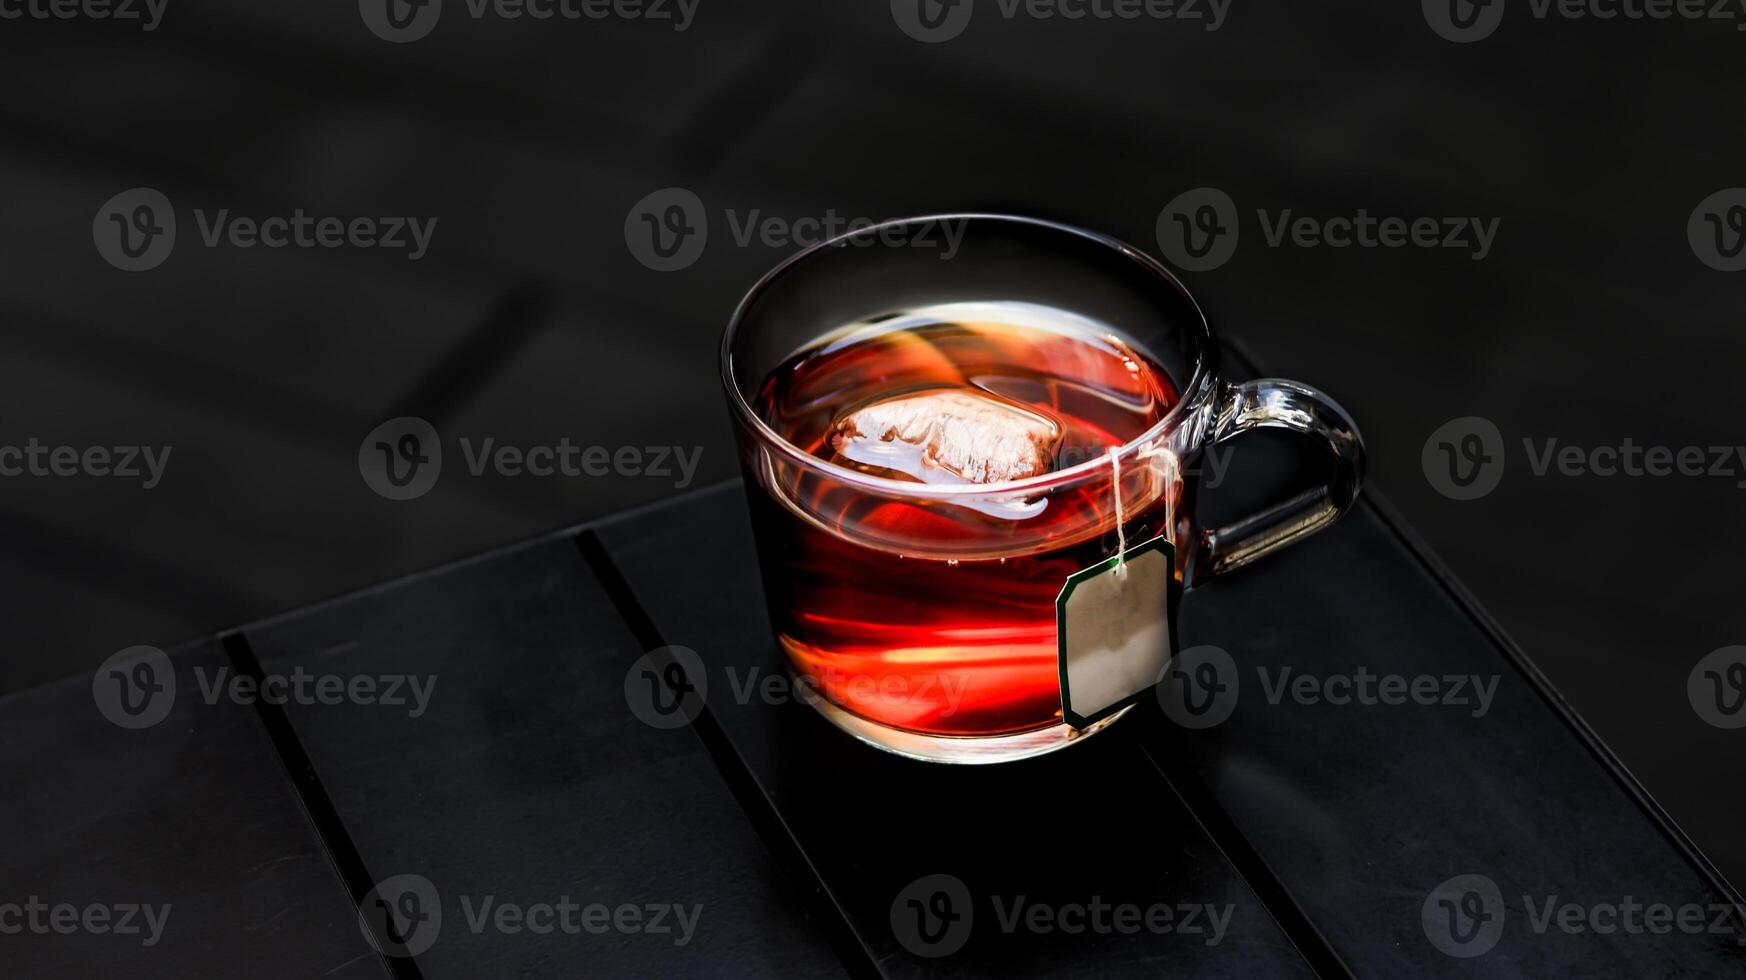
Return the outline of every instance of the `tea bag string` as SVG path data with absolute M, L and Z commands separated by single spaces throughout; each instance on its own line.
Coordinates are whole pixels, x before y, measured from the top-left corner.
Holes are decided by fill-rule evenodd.
M 1107 450 L 1112 465 L 1114 506 L 1118 539 L 1118 548 L 1114 573 L 1118 580 L 1125 580 L 1127 573 L 1125 562 L 1126 543 L 1125 538 L 1125 517 L 1121 481 L 1121 471 L 1119 457 L 1119 447 L 1111 446 Z

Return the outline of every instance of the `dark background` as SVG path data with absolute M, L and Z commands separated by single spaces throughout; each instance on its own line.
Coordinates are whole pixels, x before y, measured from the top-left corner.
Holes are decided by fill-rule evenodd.
M 960 38 L 924 45 L 900 32 L 886 1 L 702 3 L 689 31 L 640 20 L 474 20 L 453 0 L 428 38 L 396 46 L 373 36 L 348 0 L 284 3 L 171 0 L 159 28 L 88 20 L 0 20 L 0 444 L 173 445 L 163 484 L 85 477 L 0 479 L 0 580 L 8 629 L 0 692 L 86 671 L 125 645 L 167 645 L 675 492 L 673 478 L 471 479 L 454 440 L 703 447 L 699 486 L 735 472 L 715 369 L 715 343 L 737 296 L 788 249 L 737 245 L 725 215 L 891 217 L 938 210 L 1005 209 L 1082 224 L 1155 251 L 1158 212 L 1182 190 L 1221 187 L 1243 212 L 1243 242 L 1223 268 L 1185 276 L 1218 326 L 1275 373 L 1308 380 L 1340 398 L 1365 429 L 1374 486 L 1390 498 L 1666 807 L 1737 882 L 1746 878 L 1746 731 L 1711 728 L 1691 710 L 1685 680 L 1699 657 L 1746 638 L 1740 567 L 1746 477 L 1535 477 L 1521 453 L 1522 438 L 1590 445 L 1710 446 L 1741 442 L 1744 277 L 1706 268 L 1685 239 L 1692 208 L 1716 190 L 1746 184 L 1746 132 L 1739 124 L 1746 38 L 1731 22 L 1536 19 L 1515 0 L 1494 36 L 1468 45 L 1438 38 L 1415 3 L 1234 3 L 1218 32 L 1201 22 L 1002 19 L 988 0 Z M 1267 248 L 1254 209 L 1298 214 L 1501 217 L 1498 242 L 1483 262 L 1458 249 Z M 384 249 L 204 248 L 193 209 L 262 216 L 435 216 L 439 220 L 426 258 Z M 451 454 L 434 491 L 393 503 L 367 489 L 356 460 L 366 432 L 402 413 L 431 420 Z M 132 187 L 156 187 L 175 204 L 181 233 L 169 261 L 146 273 L 117 271 L 93 247 L 92 220 L 107 199 Z M 1496 422 L 1512 455 L 1496 492 L 1465 503 L 1438 494 L 1420 468 L 1425 439 L 1446 420 L 1475 414 Z M 699 195 L 712 223 L 702 259 L 681 272 L 652 272 L 626 249 L 625 216 L 649 192 L 676 185 Z

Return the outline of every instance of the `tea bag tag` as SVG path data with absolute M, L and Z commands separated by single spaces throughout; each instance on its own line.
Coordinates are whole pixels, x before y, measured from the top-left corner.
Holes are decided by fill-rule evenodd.
M 1172 612 L 1174 548 L 1163 535 L 1127 549 L 1120 500 L 1119 464 L 1112 449 L 1111 460 L 1116 473 L 1118 548 L 1115 556 L 1069 576 L 1056 601 L 1059 679 L 1064 722 L 1080 731 L 1141 699 L 1158 683 L 1175 650 L 1175 633 Z

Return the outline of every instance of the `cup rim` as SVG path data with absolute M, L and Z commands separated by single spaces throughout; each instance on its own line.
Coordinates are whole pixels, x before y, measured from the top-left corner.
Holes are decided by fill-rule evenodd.
M 1118 239 L 1064 223 L 1016 215 L 987 212 L 954 212 L 898 218 L 849 231 L 791 254 L 759 278 L 738 303 L 723 334 L 719 354 L 719 372 L 733 412 L 763 443 L 799 465 L 846 483 L 896 496 L 943 500 L 1044 491 L 1075 482 L 1111 467 L 1106 454 L 1066 468 L 1019 479 L 983 484 L 930 484 L 878 477 L 829 462 L 792 444 L 768 425 L 747 400 L 733 376 L 733 343 L 752 304 L 782 275 L 805 260 L 848 239 L 879 233 L 886 229 L 925 222 L 970 221 L 1012 222 L 1073 235 L 1106 247 L 1137 264 L 1177 292 L 1193 312 L 1192 328 L 1198 345 L 1189 379 L 1180 387 L 1178 400 L 1153 426 L 1116 449 L 1124 465 L 1145 446 L 1176 426 L 1213 376 L 1217 351 L 1213 331 L 1200 305 L 1175 274 L 1150 255 Z

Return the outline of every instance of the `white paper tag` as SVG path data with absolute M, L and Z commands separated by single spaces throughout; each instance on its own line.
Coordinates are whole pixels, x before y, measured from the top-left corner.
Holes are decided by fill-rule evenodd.
M 1118 559 L 1114 557 L 1070 576 L 1057 599 L 1058 665 L 1064 721 L 1081 730 L 1135 702 L 1157 684 L 1176 647 L 1172 605 L 1176 594 L 1173 576 L 1174 550 L 1162 535 L 1128 550 Z

